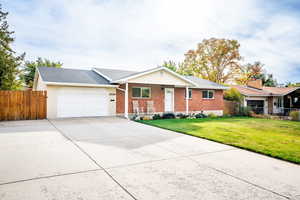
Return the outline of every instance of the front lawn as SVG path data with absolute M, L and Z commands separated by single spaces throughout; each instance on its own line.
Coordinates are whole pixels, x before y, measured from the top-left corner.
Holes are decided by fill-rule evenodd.
M 139 121 L 143 123 L 191 135 L 239 147 L 289 161 L 296 163 L 300 163 L 300 122 L 264 119 L 243 117 L 233 117 L 231 118 L 215 118 L 193 119 L 175 119 L 151 120 Z

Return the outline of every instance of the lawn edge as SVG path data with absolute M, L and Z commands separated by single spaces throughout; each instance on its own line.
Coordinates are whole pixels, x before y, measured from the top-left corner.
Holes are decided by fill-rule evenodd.
M 150 126 L 167 130 L 174 132 L 199 138 L 215 142 L 222 144 L 223 144 L 234 147 L 251 152 L 257 153 L 261 155 L 267 156 L 275 159 L 298 165 L 300 165 L 300 160 L 299 162 L 282 158 L 280 157 L 258 151 L 255 150 L 250 148 L 244 147 L 237 145 L 225 143 L 220 141 L 204 137 L 198 136 L 181 131 L 175 131 L 171 129 L 163 127 L 158 126 L 153 124 L 150 124 L 146 122 L 148 120 L 136 120 L 133 122 L 135 122 Z

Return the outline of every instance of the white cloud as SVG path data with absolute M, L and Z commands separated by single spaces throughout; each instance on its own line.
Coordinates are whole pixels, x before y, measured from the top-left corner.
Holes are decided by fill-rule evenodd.
M 220 0 L 216 1 L 204 0 L 200 1 L 196 0 L 108 0 L 97 1 L 91 0 L 82 1 L 78 0 L 68 0 L 34 1 L 30 3 L 25 1 L 14 3 L 7 0 L 3 7 L 10 12 L 9 19 L 12 29 L 16 31 L 16 48 L 19 52 L 26 51 L 28 59 L 34 59 L 39 56 L 62 61 L 66 67 L 78 67 L 109 66 L 117 68 L 122 67 L 133 70 L 142 70 L 150 67 L 154 67 L 169 59 L 181 61 L 184 53 L 206 38 L 215 37 L 237 39 L 241 42 L 241 52 L 245 58 L 245 62 L 259 60 L 266 64 L 268 71 L 273 73 L 281 81 L 295 79 L 293 71 L 300 71 L 299 51 L 300 37 L 300 23 L 295 16 L 285 12 L 272 13 L 263 6 L 260 1 Z

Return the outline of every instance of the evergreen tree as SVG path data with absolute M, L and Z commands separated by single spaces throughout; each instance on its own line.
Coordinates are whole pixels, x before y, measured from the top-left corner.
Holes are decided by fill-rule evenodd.
M 8 23 L 6 19 L 8 14 L 8 12 L 6 12 L 2 11 L 2 7 L 0 3 L 0 90 L 15 90 L 20 89 L 22 85 L 22 81 L 20 78 L 21 71 L 20 66 L 21 65 L 24 58 L 25 54 L 23 54 L 19 56 L 16 55 L 15 51 L 12 50 L 11 46 L 14 41 L 14 38 L 12 37 L 13 31 L 9 31 L 9 27 Z
M 40 57 L 35 61 L 26 61 L 25 64 L 24 72 L 21 77 L 25 81 L 26 85 L 30 88 L 32 88 L 34 80 L 35 72 L 37 67 L 49 67 L 60 68 L 62 65 L 62 63 L 58 62 L 54 62 L 47 59 L 43 59 Z

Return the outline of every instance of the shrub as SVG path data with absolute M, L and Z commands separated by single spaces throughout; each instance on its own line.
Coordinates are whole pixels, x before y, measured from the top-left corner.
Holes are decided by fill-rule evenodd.
M 182 113 L 180 113 L 176 115 L 178 118 L 183 119 L 188 118 L 190 116 Z
M 213 113 L 209 113 L 208 116 L 209 118 L 213 118 L 217 117 L 217 115 Z
M 229 101 L 242 102 L 243 100 L 243 96 L 236 88 L 232 88 L 230 89 L 226 91 L 225 91 L 224 95 L 224 99 Z
M 174 119 L 175 118 L 175 114 L 173 113 L 164 113 L 162 117 L 164 119 Z
M 145 116 L 144 115 L 143 120 L 150 120 L 153 119 L 149 116 Z
M 254 117 L 256 116 L 256 113 L 251 110 L 249 113 L 249 116 Z
M 231 117 L 231 115 L 229 114 L 223 114 L 223 117 Z
M 237 115 L 240 116 L 251 116 L 252 112 L 250 111 L 252 111 L 250 107 L 244 106 L 239 106 Z
M 195 118 L 207 118 L 207 115 L 206 115 L 202 113 L 199 113 L 195 115 Z
M 137 115 L 133 115 L 131 119 L 132 120 L 139 120 L 138 116 Z
M 300 121 L 300 111 L 293 111 L 292 112 L 291 111 L 289 115 L 293 121 Z
M 158 114 L 154 114 L 156 115 L 153 115 L 152 119 L 155 120 L 161 119 L 161 116 Z

